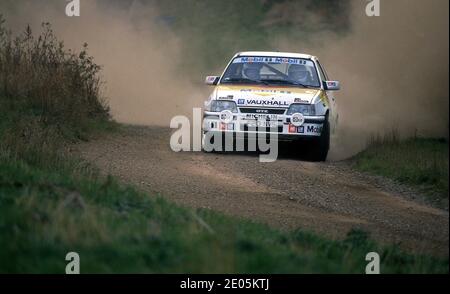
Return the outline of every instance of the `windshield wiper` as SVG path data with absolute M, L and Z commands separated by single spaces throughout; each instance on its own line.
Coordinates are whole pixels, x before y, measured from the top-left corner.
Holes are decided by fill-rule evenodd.
M 263 81 L 268 83 L 273 82 L 271 83 L 287 84 L 291 85 L 300 86 L 304 88 L 310 88 L 313 86 L 306 85 L 301 83 L 288 80 L 269 79 L 265 79 L 261 81 Z
M 226 83 L 231 82 L 239 82 L 246 83 L 250 82 L 251 83 L 255 83 L 269 85 L 269 83 L 264 80 L 256 80 L 245 78 L 227 78 L 222 81 Z

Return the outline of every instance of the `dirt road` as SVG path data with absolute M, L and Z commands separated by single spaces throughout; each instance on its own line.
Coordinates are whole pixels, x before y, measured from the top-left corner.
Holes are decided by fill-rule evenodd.
M 212 209 L 228 214 L 266 223 L 272 226 L 288 230 L 300 228 L 320 233 L 333 238 L 343 238 L 351 228 L 359 228 L 369 231 L 372 237 L 380 242 L 388 244 L 396 243 L 406 250 L 410 250 L 448 256 L 449 237 L 449 211 L 432 207 L 424 203 L 422 196 L 404 187 L 353 171 L 344 163 L 318 163 L 305 161 L 300 159 L 282 158 L 273 163 L 259 163 L 258 156 L 251 154 L 207 154 L 200 152 L 185 152 L 175 153 L 170 149 L 169 141 L 172 130 L 154 127 L 126 127 L 123 131 L 97 140 L 81 144 L 77 148 L 83 157 L 92 162 L 104 172 L 116 176 L 126 183 L 131 183 L 151 193 L 157 193 L 180 204 L 196 208 L 200 207 Z

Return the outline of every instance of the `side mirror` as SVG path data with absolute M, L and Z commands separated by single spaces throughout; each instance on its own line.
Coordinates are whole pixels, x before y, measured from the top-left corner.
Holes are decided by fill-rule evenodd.
M 218 82 L 220 78 L 219 76 L 207 76 L 205 80 L 205 84 L 210 85 L 217 85 Z
M 340 90 L 340 82 L 338 81 L 324 81 L 324 89 L 330 91 L 335 91 Z

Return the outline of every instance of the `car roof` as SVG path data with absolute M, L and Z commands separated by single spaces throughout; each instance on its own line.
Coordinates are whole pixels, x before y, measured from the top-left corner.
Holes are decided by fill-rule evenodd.
M 315 56 L 299 53 L 284 52 L 264 51 L 247 51 L 245 52 L 240 52 L 235 55 L 235 57 L 242 56 L 251 56 L 249 57 L 258 56 L 276 57 L 293 58 L 314 59 L 316 60 L 318 58 Z

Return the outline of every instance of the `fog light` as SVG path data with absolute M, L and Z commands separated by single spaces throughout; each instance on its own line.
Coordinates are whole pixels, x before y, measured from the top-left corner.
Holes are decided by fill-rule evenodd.
M 304 124 L 305 120 L 303 114 L 299 113 L 294 113 L 292 116 L 291 120 L 292 124 L 298 127 Z
M 227 124 L 233 121 L 233 113 L 229 110 L 223 110 L 220 114 L 220 121 L 226 124 Z

